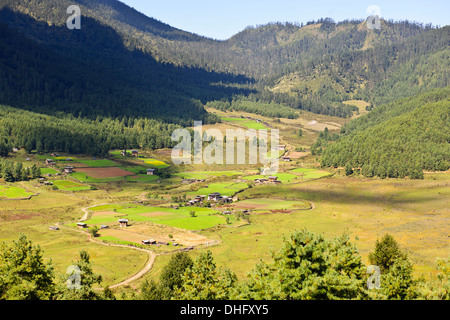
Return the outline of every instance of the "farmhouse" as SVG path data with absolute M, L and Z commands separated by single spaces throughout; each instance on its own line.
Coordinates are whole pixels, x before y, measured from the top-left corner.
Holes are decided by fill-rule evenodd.
M 126 219 L 120 219 L 118 220 L 120 227 L 127 227 L 128 225 L 128 221 L 130 220 Z
M 206 195 L 199 195 L 195 197 L 194 200 L 194 201 L 198 202 L 202 202 L 206 199 Z
M 231 215 L 231 211 L 223 211 L 223 214 L 226 215 Z
M 144 245 L 150 245 L 158 243 L 155 241 L 157 240 L 151 239 L 147 240 L 142 240 L 141 244 L 142 243 Z
M 285 156 L 281 158 L 282 160 L 288 162 L 292 161 L 290 157 Z
M 138 157 L 138 151 L 137 150 L 133 150 L 131 151 L 132 155 L 132 156 L 137 157 Z
M 269 176 L 268 179 L 268 183 L 273 183 L 278 184 L 282 182 L 278 180 L 278 177 L 274 176 Z
M 71 173 L 72 173 L 74 168 L 71 166 L 67 166 L 64 168 L 64 172 L 68 174 Z
M 147 175 L 154 175 L 156 170 L 154 169 L 147 169 Z
M 212 193 L 208 195 L 208 201 L 215 200 L 213 201 L 218 201 L 222 200 L 222 197 L 220 193 L 218 192 L 214 192 L 216 193 Z
M 222 196 L 222 201 L 225 203 L 229 203 L 233 202 L 232 197 L 226 196 Z
M 127 154 L 126 150 L 122 150 L 121 152 L 121 156 L 126 156 Z
M 83 228 L 87 228 L 87 224 L 86 223 L 78 222 L 77 225 L 78 227 Z
M 46 159 L 45 162 L 46 165 L 56 165 L 56 162 L 51 159 Z
M 278 149 L 281 151 L 284 151 L 286 147 L 286 145 L 279 145 Z
M 50 226 L 49 229 L 52 230 L 58 230 L 60 229 L 56 226 Z

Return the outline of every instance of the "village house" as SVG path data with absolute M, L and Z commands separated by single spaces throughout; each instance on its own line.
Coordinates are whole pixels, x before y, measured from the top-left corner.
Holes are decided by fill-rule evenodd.
M 127 154 L 126 150 L 122 150 L 121 152 L 121 156 L 126 156 Z
M 290 157 L 285 156 L 284 155 L 281 159 L 286 162 L 288 162 L 292 161 Z
M 226 196 L 222 196 L 222 201 L 225 203 L 229 203 L 233 202 L 232 197 Z
M 120 219 L 118 220 L 120 227 L 127 227 L 128 225 L 128 221 L 130 220 L 126 219 Z
M 87 224 L 86 223 L 78 222 L 77 225 L 79 228 L 87 228 Z
M 278 149 L 281 151 L 284 151 L 286 147 L 286 145 L 279 145 Z
M 212 193 L 208 195 L 208 201 L 220 201 L 222 198 L 221 194 L 218 192 L 214 192 L 216 193 Z
M 157 169 L 147 169 L 147 175 L 154 175 L 156 170 Z
M 138 157 L 138 151 L 136 150 L 132 150 L 131 153 L 133 157 Z
M 269 183 L 273 183 L 277 184 L 281 183 L 276 176 L 270 176 L 269 178 L 268 176 L 268 181 Z
M 71 166 L 67 166 L 64 168 L 64 172 L 67 174 L 73 173 L 73 169 L 75 169 Z
M 148 239 L 150 240 L 142 240 L 141 244 L 142 243 L 144 245 L 152 245 L 157 243 L 157 241 L 153 239 Z
M 56 165 L 56 162 L 54 160 L 50 159 L 46 159 L 45 162 L 46 165 L 52 165 L 50 166 Z

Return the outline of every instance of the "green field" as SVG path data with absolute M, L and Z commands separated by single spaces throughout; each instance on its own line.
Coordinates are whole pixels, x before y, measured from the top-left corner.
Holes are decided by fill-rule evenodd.
M 55 174 L 60 172 L 56 170 L 51 168 L 41 168 L 40 171 L 41 169 L 41 174 Z
M 87 165 L 91 167 L 113 167 L 118 165 L 114 162 L 110 160 L 106 159 L 98 159 L 94 160 L 93 159 L 89 160 L 78 160 L 76 161 Z
M 29 192 L 28 192 L 23 188 L 12 186 L 10 186 L 0 185 L 0 198 L 15 199 L 26 198 L 32 195 L 34 194 Z
M 299 176 L 294 174 L 288 173 L 278 173 L 273 175 L 278 178 L 278 180 L 284 183 L 288 183 L 297 182 L 300 178 Z M 243 179 L 250 180 L 255 181 L 253 180 L 260 179 L 267 179 L 268 177 L 269 176 L 259 175 L 252 175 L 250 176 L 244 176 Z
M 90 190 L 90 186 L 83 185 L 69 180 L 54 180 L 53 183 L 53 185 L 58 187 L 58 189 L 62 190 L 71 191 L 75 191 Z
M 150 207 L 138 205 L 108 205 L 90 209 L 95 212 L 117 210 L 113 213 L 105 215 L 94 216 L 86 222 L 89 225 L 99 225 L 111 223 L 116 223 L 119 218 L 128 219 L 132 222 L 143 222 L 148 221 L 154 223 L 190 230 L 198 230 L 210 228 L 219 224 L 225 224 L 225 218 L 216 211 L 210 208 L 190 207 L 182 207 L 178 209 L 159 207 Z M 191 217 L 190 212 L 195 211 L 196 217 Z M 154 216 L 150 213 L 156 213 Z M 151 214 L 147 217 L 145 214 Z
M 70 174 L 68 174 L 72 177 L 83 183 L 103 183 L 112 182 L 125 181 L 125 177 L 114 177 L 98 178 L 94 178 L 87 175 L 86 173 L 82 172 L 74 172 Z
M 221 117 L 222 120 L 238 124 L 244 126 L 249 129 L 257 129 L 255 130 L 264 129 L 269 129 L 261 123 L 259 123 L 254 120 L 247 119 L 243 118 L 235 118 L 225 117 Z
M 234 176 L 238 176 L 243 174 L 244 173 L 239 171 L 233 170 L 229 171 L 202 171 L 188 172 L 176 173 L 172 175 L 175 176 L 186 179 L 205 179 L 211 177 L 217 177 L 224 176 L 229 177 Z
M 194 197 L 198 195 L 207 195 L 211 193 L 218 192 L 226 196 L 231 196 L 235 194 L 237 192 L 245 189 L 249 187 L 248 186 L 247 183 L 243 182 L 238 183 L 230 182 L 222 182 L 218 183 L 212 183 L 208 184 L 208 187 L 204 187 L 199 189 L 200 190 L 189 192 L 186 194 L 189 196 Z

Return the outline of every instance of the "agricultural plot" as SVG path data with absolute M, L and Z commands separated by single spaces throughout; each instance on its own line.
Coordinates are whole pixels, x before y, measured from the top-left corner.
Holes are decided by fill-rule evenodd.
M 257 122 L 254 120 L 247 119 L 241 118 L 237 118 L 221 117 L 222 120 L 238 124 L 243 126 L 249 129 L 257 129 L 255 130 L 264 129 L 269 129 L 261 123 Z
M 298 175 L 289 173 L 278 173 L 273 175 L 276 176 L 278 180 L 284 183 L 289 183 L 298 182 L 300 178 Z M 244 176 L 243 179 L 253 181 L 257 179 L 268 179 L 268 176 L 262 175 L 253 175 L 249 176 Z
M 114 162 L 110 160 L 106 159 L 92 159 L 90 160 L 78 160 L 78 162 L 82 163 L 89 166 L 90 167 L 113 167 L 118 165 Z
M 139 174 L 135 175 L 125 177 L 127 181 L 135 182 L 133 181 L 146 183 L 153 182 L 159 179 L 159 176 L 155 175 Z
M 238 210 L 252 210 L 253 213 L 264 212 L 270 211 L 271 212 L 290 212 L 293 210 L 305 210 L 311 208 L 311 204 L 307 201 L 298 200 L 294 201 L 286 200 L 275 199 L 261 198 L 257 198 L 253 199 L 248 199 L 230 204 L 223 207 L 232 208 Z
M 211 177 L 215 177 L 226 176 L 226 177 L 237 176 L 244 174 L 243 172 L 233 170 L 231 171 L 203 171 L 187 172 L 177 173 L 172 175 L 175 176 L 186 179 L 206 179 Z
M 51 168 L 41 168 L 40 171 L 41 169 L 41 174 L 55 174 L 60 172 L 56 170 Z
M 27 198 L 34 194 L 32 193 L 28 192 L 23 188 L 12 186 L 10 186 L 0 185 L 0 199 L 18 199 Z
M 90 190 L 90 186 L 83 185 L 69 180 L 57 180 L 53 181 L 53 183 L 54 186 L 58 187 L 58 189 L 68 191 L 75 191 Z
M 243 182 L 236 183 L 234 182 L 223 182 L 219 183 L 214 183 L 208 184 L 208 187 L 204 187 L 199 189 L 199 190 L 191 192 L 188 192 L 187 195 L 191 197 L 194 197 L 198 195 L 207 195 L 211 193 L 218 192 L 225 196 L 232 196 L 236 193 L 247 188 L 249 188 L 248 187 L 247 183 Z
M 73 173 L 69 175 L 81 182 L 88 183 L 103 183 L 120 181 L 124 181 L 125 178 L 122 176 L 111 177 L 97 178 L 92 177 L 87 174 L 89 173 L 81 172 L 78 171 Z
M 297 168 L 290 171 L 292 172 L 301 174 L 303 179 L 308 179 L 306 180 L 312 179 L 316 179 L 331 175 L 331 173 L 326 171 L 314 169 L 306 168 Z
M 108 168 L 79 168 L 75 171 L 80 172 L 85 174 L 90 177 L 98 179 L 107 178 L 120 177 L 124 177 L 132 175 L 134 175 L 134 173 L 116 167 L 112 167 Z
M 169 167 L 171 166 L 162 161 L 156 159 L 150 158 L 138 158 L 148 165 L 153 168 L 162 169 Z
M 188 207 L 182 207 L 178 209 L 161 207 L 148 207 L 140 205 L 110 205 L 92 208 L 93 213 L 91 218 L 85 222 L 89 225 L 117 225 L 119 219 L 128 219 L 131 224 L 137 222 L 150 222 L 188 230 L 198 230 L 210 228 L 220 224 L 226 224 L 225 218 L 216 211 L 210 208 Z M 195 211 L 195 217 L 191 217 L 190 211 Z

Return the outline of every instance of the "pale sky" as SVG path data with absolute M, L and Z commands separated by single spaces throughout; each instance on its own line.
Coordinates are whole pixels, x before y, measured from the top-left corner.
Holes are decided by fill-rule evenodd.
M 229 0 L 225 1 L 205 0 L 119 0 L 144 14 L 168 24 L 179 29 L 216 39 L 225 40 L 249 26 L 254 26 L 274 22 L 305 22 L 328 17 L 333 18 L 336 22 L 348 19 L 365 19 L 372 14 L 366 11 L 373 4 L 380 9 L 381 17 L 385 19 L 408 20 L 442 26 L 450 25 L 450 0 L 427 1 L 409 0 L 373 0 L 345 1 L 327 0 L 319 1 L 311 0 L 307 1 L 301 0 Z

